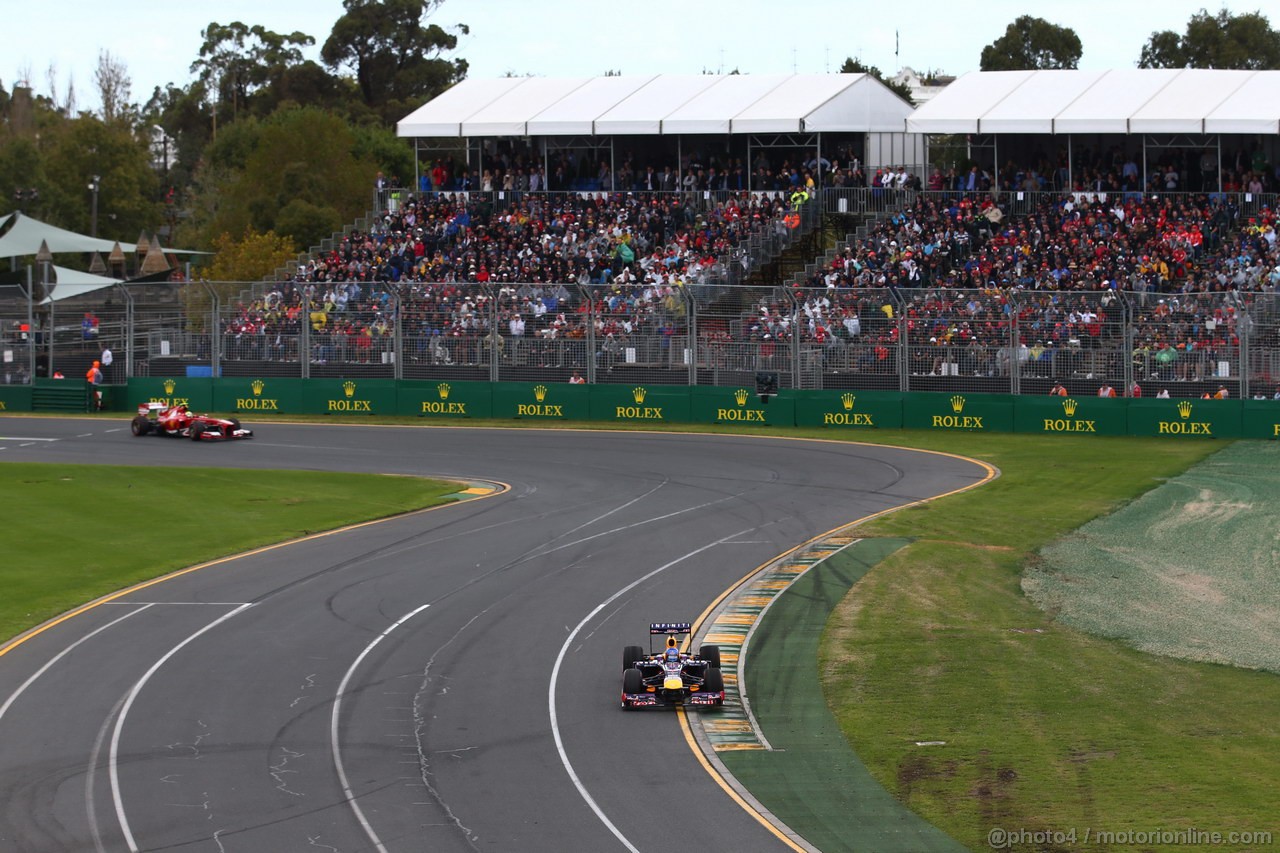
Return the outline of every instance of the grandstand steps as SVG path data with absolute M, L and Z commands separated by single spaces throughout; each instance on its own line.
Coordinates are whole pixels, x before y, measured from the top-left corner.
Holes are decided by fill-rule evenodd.
M 808 279 L 816 273 L 830 269 L 832 263 L 838 255 L 847 249 L 858 244 L 868 236 L 873 226 L 880 220 L 896 212 L 891 210 L 869 212 L 858 217 L 855 229 L 829 245 L 825 252 L 806 262 L 802 268 L 793 272 L 785 279 L 785 284 L 792 286 L 804 286 Z

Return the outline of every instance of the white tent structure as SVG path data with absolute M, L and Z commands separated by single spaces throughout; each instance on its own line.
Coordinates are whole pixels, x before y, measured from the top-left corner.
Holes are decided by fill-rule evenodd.
M 904 126 L 912 106 L 868 74 L 716 75 L 663 75 L 586 78 L 538 78 L 466 79 L 397 122 L 397 135 L 442 146 L 450 139 L 472 140 L 499 137 L 532 137 L 544 152 L 561 144 L 556 138 L 575 137 L 590 139 L 593 147 L 612 148 L 617 137 L 714 135 L 748 137 L 748 145 L 770 147 L 768 136 L 787 136 L 791 144 L 821 149 L 821 134 L 866 134 L 867 165 L 923 162 L 923 142 Z
M 1250 140 L 1227 140 L 1231 149 L 1260 147 L 1274 158 L 1280 150 L 1280 71 L 1193 69 L 1128 69 L 1104 71 L 1050 70 L 970 73 L 960 78 L 912 114 L 905 123 L 909 132 L 926 135 L 965 135 L 971 148 L 991 148 L 993 163 L 1001 163 L 1000 151 L 1017 140 L 1001 142 L 1000 137 L 1020 134 L 1061 136 L 1069 161 L 1081 144 L 1098 149 L 1101 136 L 1135 138 L 1134 144 L 1116 138 L 1105 143 L 1109 147 L 1119 145 L 1134 151 L 1140 143 L 1145 176 L 1151 152 L 1160 157 L 1172 156 L 1175 162 L 1194 163 L 1201 189 L 1222 188 L 1222 165 L 1232 152 L 1224 149 L 1223 137 L 1252 135 Z M 1091 137 L 1085 142 L 1073 141 L 1073 137 Z
M 907 131 L 926 134 L 1035 133 L 1066 134 L 1103 133 L 1192 133 L 1196 134 L 1239 133 L 1280 134 L 1280 71 L 1245 71 L 1202 69 L 1120 69 L 1102 72 L 1042 70 L 1038 71 L 972 72 L 957 80 L 907 118 Z
M 911 106 L 869 74 L 795 74 L 791 75 L 659 75 L 647 77 L 466 79 L 397 122 L 397 135 L 411 138 L 557 135 L 574 134 L 611 135 L 647 135 L 693 133 L 775 133 L 856 131 L 903 132 L 903 121 L 911 112 Z

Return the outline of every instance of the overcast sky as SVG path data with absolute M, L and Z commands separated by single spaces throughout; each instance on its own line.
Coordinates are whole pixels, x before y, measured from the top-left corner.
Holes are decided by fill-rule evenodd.
M 736 0 L 608 2 L 593 0 L 445 0 L 430 21 L 447 27 L 460 22 L 471 27 L 455 54 L 469 60 L 471 77 L 492 78 L 508 72 L 541 76 L 599 76 L 612 69 L 628 74 L 725 72 L 737 69 L 743 73 L 835 72 L 848 55 L 891 74 L 903 65 L 957 75 L 977 69 L 982 48 L 999 37 L 1016 17 L 1027 13 L 1075 30 L 1082 42 L 1081 69 L 1133 68 L 1151 31 L 1169 29 L 1182 33 L 1190 16 L 1205 6 L 1215 13 L 1223 5 L 1201 0 L 1074 0 L 1064 3 L 992 0 L 972 4 L 927 0 L 889 5 L 838 0 Z M 259 25 L 281 34 L 300 31 L 316 38 L 313 59 L 343 10 L 341 0 L 240 0 L 145 2 L 138 0 L 47 0 L 0 0 L 6 26 L 5 46 L 0 52 L 0 79 L 6 90 L 25 77 L 39 93 L 50 94 L 49 69 L 54 69 L 60 101 L 73 81 L 79 109 L 94 109 L 99 105 L 92 78 L 100 51 L 106 50 L 125 64 L 132 82 L 132 100 L 144 103 L 156 85 L 187 83 L 208 23 Z M 1258 5 L 1226 4 L 1235 13 L 1255 11 Z

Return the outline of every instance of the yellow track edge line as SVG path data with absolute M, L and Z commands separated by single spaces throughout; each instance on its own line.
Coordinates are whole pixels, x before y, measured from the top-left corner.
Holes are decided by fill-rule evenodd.
M 753 569 L 727 588 L 710 603 L 692 624 L 690 632 L 685 642 L 686 652 L 692 648 L 693 639 L 709 616 L 717 610 L 725 600 L 755 577 L 791 555 L 825 539 L 885 515 L 966 492 L 987 484 L 998 476 L 998 470 L 993 466 L 980 460 L 941 451 L 899 447 L 891 445 L 872 445 L 948 457 L 972 463 L 984 469 L 985 475 L 981 480 L 948 492 L 872 513 L 819 534 L 780 554 Z M 763 813 L 753 804 L 747 801 L 726 778 L 727 768 L 722 771 L 710 761 L 705 750 L 694 735 L 686 710 L 682 706 L 675 709 L 685 741 L 702 767 L 728 796 L 785 845 L 798 853 L 809 853 L 815 848 L 798 845 L 791 836 L 802 838 L 791 829 L 790 834 L 778 825 L 782 822 Z M 745 661 L 739 661 L 739 669 L 745 668 Z M 746 790 L 738 781 L 734 777 L 734 783 Z M 815 439 L 795 439 L 803 441 Z
M 180 569 L 150 580 L 143 581 L 94 600 L 53 618 L 20 634 L 0 647 L 0 657 L 42 633 L 55 627 L 77 616 L 130 594 L 197 571 L 285 547 L 361 528 L 460 505 L 506 493 L 512 489 L 512 485 L 499 481 L 487 480 L 499 487 L 482 494 L 473 494 L 468 487 L 454 494 L 468 494 L 468 499 L 455 501 L 336 528 L 281 542 L 275 543 Z

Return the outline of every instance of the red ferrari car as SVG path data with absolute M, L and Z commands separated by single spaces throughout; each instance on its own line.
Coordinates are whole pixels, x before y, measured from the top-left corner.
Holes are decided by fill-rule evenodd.
M 252 430 L 243 428 L 237 418 L 221 418 L 190 412 L 185 405 L 169 406 L 164 403 L 142 403 L 130 426 L 134 436 L 157 435 L 189 438 L 193 440 L 217 440 L 250 438 L 253 434 Z

